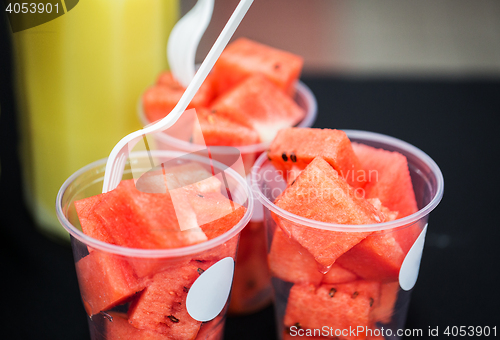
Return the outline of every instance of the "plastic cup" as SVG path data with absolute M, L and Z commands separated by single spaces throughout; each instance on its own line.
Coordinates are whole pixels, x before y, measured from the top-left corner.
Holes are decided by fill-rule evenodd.
M 268 270 L 265 237 L 262 215 L 262 206 L 255 200 L 254 216 L 248 226 L 243 230 L 239 246 L 233 286 L 231 304 L 229 310 L 230 314 L 248 314 L 261 309 L 271 303 L 272 291 L 270 276 Z M 305 118 L 296 126 L 301 127 L 311 127 L 316 119 L 317 111 L 317 104 L 315 96 L 305 84 L 299 81 L 296 86 L 295 102 L 306 111 Z M 179 150 L 185 152 L 194 152 L 200 149 L 200 146 L 174 137 L 165 133 L 160 133 L 155 135 L 156 144 L 158 149 L 169 150 Z M 269 148 L 269 142 L 251 145 L 241 146 L 234 146 L 240 151 L 246 173 L 249 174 L 252 167 L 257 157 Z M 150 124 L 143 111 L 142 101 L 138 101 L 138 114 L 143 125 Z
M 74 201 L 101 193 L 106 159 L 95 162 L 81 169 L 68 178 L 59 191 L 56 202 L 56 211 L 60 222 L 70 235 L 77 274 L 84 307 L 88 315 L 88 322 L 92 339 L 163 339 L 169 337 L 159 332 L 175 334 L 177 339 L 183 339 L 182 333 L 190 340 L 198 332 L 194 339 L 222 339 L 236 252 L 241 231 L 251 218 L 253 202 L 246 180 L 234 171 L 213 160 L 194 155 L 189 158 L 209 170 L 212 163 L 215 170 L 223 168 L 227 187 L 231 187 L 232 200 L 241 204 L 247 209 L 242 219 L 227 232 L 213 239 L 186 247 L 170 249 L 134 249 L 106 243 L 93 238 L 83 233 L 75 210 Z M 135 171 L 150 169 L 150 156 L 162 162 L 180 157 L 186 158 L 183 153 L 167 151 L 133 152 L 124 174 L 123 179 L 132 179 L 131 163 Z M 143 317 L 149 313 L 157 315 L 151 319 Z M 188 326 L 183 322 L 187 318 L 192 318 Z M 158 315 L 163 315 L 159 322 Z M 147 329 L 154 325 L 153 330 Z
M 371 132 L 345 130 L 350 140 L 386 150 L 399 152 L 406 156 L 419 211 L 411 215 L 385 223 L 366 225 L 343 225 L 320 222 L 298 216 L 281 209 L 273 203 L 278 195 L 285 189 L 286 183 L 265 155 L 258 158 L 252 171 L 252 188 L 255 196 L 264 206 L 264 219 L 275 300 L 279 339 L 290 339 L 298 335 L 303 335 L 309 329 L 316 332 L 308 335 L 358 339 L 399 339 L 404 333 L 404 326 L 412 289 L 417 279 L 429 214 L 439 203 L 443 194 L 444 181 L 440 169 L 432 159 L 419 149 L 398 139 Z M 283 232 L 278 223 L 306 229 L 315 237 L 325 230 L 353 233 L 369 233 L 366 239 L 371 241 L 397 240 L 399 245 L 390 245 L 387 252 L 392 251 L 394 247 L 400 247 L 405 255 L 397 275 L 385 276 L 381 262 L 372 261 L 372 277 L 365 279 L 335 264 L 329 269 L 318 265 L 313 256 L 296 241 Z M 273 248 L 288 252 L 286 258 L 277 256 L 279 252 Z

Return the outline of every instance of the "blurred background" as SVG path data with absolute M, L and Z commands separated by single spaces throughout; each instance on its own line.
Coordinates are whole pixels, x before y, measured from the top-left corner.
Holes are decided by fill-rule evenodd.
M 383 76 L 442 77 L 475 77 L 496 78 L 500 77 L 500 2 L 495 0 L 421 0 L 417 1 L 403 0 L 351 0 L 280 0 L 260 1 L 256 0 L 235 35 L 248 37 L 303 56 L 305 60 L 304 74 L 309 75 Z M 213 18 L 199 50 L 198 59 L 202 60 L 238 1 L 234 0 L 217 0 Z M 181 4 L 182 13 L 186 12 L 197 1 L 183 0 Z
M 256 0 L 234 36 L 243 36 L 304 56 L 305 64 L 302 80 L 316 95 L 319 111 L 315 127 L 369 130 L 397 137 L 415 145 L 430 155 L 441 168 L 445 179 L 445 194 L 442 202 L 431 214 L 419 279 L 413 292 L 406 328 L 419 328 L 455 326 L 499 326 L 497 306 L 500 300 L 497 284 L 500 280 L 498 241 L 500 234 L 496 217 L 499 189 L 496 157 L 500 154 L 498 138 L 500 107 L 500 0 L 344 0 Z M 19 154 L 20 108 L 15 102 L 13 40 L 6 16 L 2 13 L 0 17 L 0 191 L 1 223 L 0 272 L 8 274 L 2 281 L 3 301 L 7 315 L 1 319 L 0 324 L 7 334 L 16 334 L 15 339 L 89 339 L 86 316 L 81 303 L 70 246 L 43 235 L 26 206 L 21 190 L 24 184 Z M 228 318 L 225 339 L 275 339 L 273 308 L 248 316 Z M 213 18 L 198 51 L 197 60 L 201 61 L 237 4 L 238 0 L 216 0 Z M 183 14 L 193 6 L 195 0 L 181 0 L 178 13 Z M 58 160 L 48 149 L 44 156 L 57 164 Z M 139 90 L 128 98 L 133 105 L 141 94 Z M 155 70 L 144 83 L 149 84 L 155 81 Z M 103 148 L 100 158 L 109 153 L 108 148 Z M 71 11 L 76 13 L 81 3 Z

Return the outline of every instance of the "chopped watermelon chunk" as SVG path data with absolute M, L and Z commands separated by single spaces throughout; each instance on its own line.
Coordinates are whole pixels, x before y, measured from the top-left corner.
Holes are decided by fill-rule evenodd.
M 142 102 L 144 112 L 148 121 L 153 122 L 158 120 L 168 115 L 177 104 L 186 89 L 176 81 L 170 72 L 165 72 L 160 75 L 157 84 L 147 90 L 143 95 Z M 188 106 L 188 109 L 193 108 L 207 107 L 210 103 L 214 95 L 211 77 L 207 77 L 207 78 L 198 91 L 191 102 Z
M 336 262 L 351 270 L 364 279 L 373 280 L 377 280 L 383 282 L 397 281 L 400 268 L 405 257 L 405 253 L 398 242 L 397 234 L 407 232 L 401 229 L 397 231 L 387 231 L 375 232 L 366 238 L 339 258 Z M 368 199 L 368 201 L 385 216 L 385 221 L 390 221 L 396 219 L 398 212 L 392 212 L 381 204 L 380 199 Z
M 219 94 L 225 92 L 248 77 L 255 74 L 262 74 L 289 95 L 293 96 L 295 92 L 295 85 L 300 75 L 303 64 L 303 60 L 300 56 L 268 46 L 253 41 L 245 38 L 240 38 L 227 46 L 214 66 L 212 73 L 215 79 L 217 89 Z
M 204 233 L 198 228 L 181 231 L 171 197 L 167 194 L 144 193 L 136 189 L 133 180 L 122 181 L 116 189 L 105 194 L 105 199 L 93 210 L 101 219 L 102 223 L 94 228 L 88 228 L 89 232 L 99 227 L 107 237 L 104 241 L 110 243 L 132 248 L 155 249 L 176 248 L 201 242 L 207 239 Z M 87 204 L 85 199 L 75 203 L 77 207 Z M 193 211 L 191 215 L 186 217 L 197 219 Z M 88 234 L 97 239 L 100 234 Z M 82 229 L 87 233 L 83 225 Z
M 403 218 L 418 211 L 417 205 L 409 171 L 406 157 L 398 152 L 393 152 L 368 146 L 363 144 L 353 143 L 353 148 L 361 163 L 368 173 L 368 182 L 365 188 L 366 198 L 377 198 L 381 201 L 382 205 L 393 211 L 398 212 L 397 218 Z M 420 223 L 419 222 L 400 230 L 393 235 L 399 243 L 404 253 L 407 253 L 422 230 Z
M 246 212 L 246 208 L 230 200 L 220 193 L 210 192 L 198 193 L 190 197 L 190 202 L 195 212 L 198 224 L 208 239 L 212 239 L 228 231 L 232 228 L 239 222 Z
M 334 263 L 326 274 L 323 275 L 322 280 L 322 284 L 331 284 L 344 283 L 348 282 L 355 281 L 357 278 L 356 274 L 342 267 L 338 263 Z
M 288 96 L 281 91 L 271 82 L 261 75 L 256 75 L 248 78 L 229 91 L 217 98 L 211 107 L 217 114 L 233 121 L 257 131 L 262 142 L 270 142 L 275 136 L 277 132 L 281 129 L 293 126 L 302 120 L 305 115 L 305 111 L 300 107 Z
M 194 282 L 204 270 L 208 269 L 213 263 L 206 261 L 191 261 L 189 264 L 176 267 L 172 267 L 155 275 L 152 282 L 137 299 L 133 301 L 129 308 L 128 314 L 130 323 L 137 328 L 151 330 L 164 334 L 170 339 L 182 340 L 189 339 L 194 339 L 198 333 L 201 323 L 190 316 L 187 310 L 186 305 L 187 293 Z
M 382 231 L 380 232 L 375 232 L 366 238 L 337 259 L 337 263 L 355 273 L 364 279 L 373 280 L 377 280 L 383 282 L 397 281 L 400 269 L 404 259 L 405 255 L 398 242 L 396 241 L 394 233 Z
M 377 149 L 363 144 L 356 143 L 352 143 L 352 147 L 360 162 L 362 167 L 367 171 L 368 182 L 365 187 L 366 198 L 379 198 L 381 203 L 390 210 L 398 212 L 398 218 L 402 218 L 418 211 L 417 205 L 409 171 L 406 157 L 398 152 L 393 152 L 381 149 Z
M 81 293 L 86 311 L 89 316 L 105 311 L 125 302 L 136 293 L 144 289 L 149 281 L 141 280 L 135 275 L 134 271 L 128 262 L 120 256 L 99 251 L 95 249 L 76 263 L 76 270 L 78 275 Z
M 193 143 L 198 144 L 202 144 L 218 146 L 239 146 L 257 144 L 260 142 L 259 134 L 254 129 L 242 124 L 233 121 L 219 114 L 215 111 L 206 109 L 198 109 L 197 112 L 200 125 L 200 129 L 195 128 L 193 132 Z
M 399 286 L 399 282 L 392 282 L 390 283 L 386 283 L 381 285 L 381 291 L 380 304 L 372 310 L 372 320 L 375 322 L 380 322 L 386 324 L 390 323 L 394 310 L 400 288 Z
M 97 195 L 95 196 L 89 197 L 83 200 L 77 201 L 75 202 L 75 206 L 82 230 L 85 234 L 90 236 L 101 241 L 108 243 L 113 243 L 113 239 L 106 229 L 101 228 L 102 223 L 102 219 L 95 212 L 96 208 L 107 195 Z
M 326 160 L 350 185 L 356 188 L 360 188 L 364 186 L 366 182 L 365 172 L 357 157 L 354 152 L 349 139 L 345 133 L 340 130 L 308 128 L 287 128 L 278 132 L 270 147 L 268 155 L 275 167 L 279 170 L 288 171 L 295 167 L 299 169 L 303 169 L 316 157 L 320 156 Z
M 318 269 L 318 265 L 313 256 L 309 251 L 292 238 L 288 237 L 278 226 L 275 231 L 272 242 L 271 248 L 268 256 L 269 266 L 272 275 L 284 281 L 296 283 L 309 283 L 317 285 L 321 282 L 323 275 Z
M 293 326 L 300 327 L 304 329 L 321 329 L 325 326 L 334 330 L 338 329 L 341 330 L 360 327 L 370 327 L 370 313 L 379 302 L 380 298 L 380 283 L 359 280 L 354 282 L 331 285 L 323 284 L 317 288 L 313 285 L 303 284 L 295 284 L 290 291 L 289 297 L 284 319 L 284 324 L 288 327 Z M 348 334 L 344 339 L 365 339 L 366 334 Z
M 288 171 L 287 169 L 286 175 L 287 185 L 292 185 L 297 177 L 303 169 L 303 168 L 300 167 L 296 165 L 292 165 L 290 169 Z
M 153 331 L 147 330 L 141 330 L 134 327 L 128 322 L 127 315 L 123 313 L 113 312 L 109 312 L 110 320 L 105 321 L 106 323 L 106 339 L 109 340 L 165 340 L 165 335 Z
M 384 221 L 384 215 L 363 198 L 359 198 L 351 187 L 347 183 L 322 157 L 316 157 L 301 173 L 296 179 L 294 184 L 286 188 L 277 202 L 277 206 L 296 215 L 324 222 L 353 225 L 379 223 Z M 329 269 L 336 259 L 370 234 L 370 232 L 341 232 L 310 228 L 300 225 L 296 225 L 283 219 L 276 217 L 278 223 L 283 229 L 304 247 L 312 253 L 318 263 Z
M 182 187 L 191 186 L 190 188 L 202 192 L 215 192 L 220 193 L 221 189 L 221 182 L 215 177 L 211 175 L 213 174 L 199 164 L 194 162 L 191 162 L 179 165 L 167 167 L 164 169 L 165 173 L 173 174 L 176 178 L 181 188 Z

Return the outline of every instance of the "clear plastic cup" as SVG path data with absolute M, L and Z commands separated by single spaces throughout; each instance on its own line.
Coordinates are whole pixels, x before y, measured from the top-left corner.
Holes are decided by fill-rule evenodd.
M 265 234 L 262 217 L 262 207 L 256 200 L 253 218 L 247 228 L 243 230 L 238 251 L 237 261 L 233 286 L 231 304 L 228 311 L 232 314 L 248 314 L 261 309 L 271 303 L 272 295 L 272 289 L 268 270 L 265 240 Z M 316 119 L 317 111 L 317 104 L 315 96 L 305 84 L 299 81 L 296 86 L 295 102 L 307 113 L 304 118 L 296 127 L 311 127 Z M 155 134 L 156 149 L 171 150 L 179 150 L 185 152 L 195 152 L 200 149 L 200 146 L 174 137 L 165 133 Z M 252 167 L 257 157 L 269 148 L 269 143 L 260 143 L 252 145 L 234 146 L 240 151 L 246 173 L 249 174 Z M 143 125 L 150 124 L 143 111 L 142 100 L 138 101 L 138 114 Z
M 95 162 L 81 169 L 68 178 L 59 191 L 56 202 L 56 211 L 60 222 L 70 235 L 77 274 L 84 307 L 88 315 L 88 322 L 92 339 L 167 339 L 169 334 L 175 334 L 176 339 L 194 339 L 222 339 L 227 305 L 227 295 L 231 286 L 234 261 L 241 231 L 250 220 L 253 208 L 253 202 L 246 180 L 231 169 L 218 162 L 195 155 L 190 157 L 190 161 L 195 162 L 210 170 L 211 166 L 224 172 L 227 187 L 231 187 L 232 200 L 239 203 L 246 208 L 246 212 L 240 221 L 224 234 L 207 241 L 186 247 L 170 249 L 134 249 L 106 243 L 93 238 L 83 233 L 76 212 L 74 202 L 101 193 L 106 159 Z M 137 171 L 150 169 L 150 156 L 162 162 L 181 157 L 186 160 L 185 153 L 166 151 L 132 153 L 122 179 L 133 179 L 131 166 Z M 151 319 L 142 317 L 150 313 L 157 315 Z M 195 287 L 202 277 L 204 281 Z M 203 299 L 196 297 L 201 292 Z M 161 321 L 157 317 L 164 314 Z M 154 325 L 154 330 L 147 329 Z
M 306 329 L 321 329 L 309 335 L 357 339 L 399 339 L 405 323 L 411 292 L 417 278 L 429 214 L 442 199 L 444 184 L 442 173 L 434 161 L 422 151 L 411 145 L 398 139 L 371 132 L 345 130 L 351 141 L 391 151 L 396 151 L 406 156 L 419 211 L 411 215 L 385 223 L 366 225 L 345 225 L 326 223 L 304 218 L 283 210 L 273 203 L 286 187 L 286 182 L 264 154 L 259 157 L 252 171 L 252 188 L 255 196 L 264 206 L 264 221 L 268 243 L 269 261 L 275 297 L 275 305 L 279 339 L 290 339 L 298 335 L 306 335 Z M 396 246 L 383 240 L 398 240 L 405 257 L 399 270 L 387 276 L 381 262 L 371 262 L 373 271 L 363 278 L 335 264 L 330 268 L 319 266 L 312 255 L 279 227 L 278 223 L 288 224 L 308 231 L 315 237 L 321 237 L 323 231 L 347 232 L 353 234 L 368 233 L 366 240 L 384 243 L 388 253 Z M 288 256 L 277 256 L 286 252 Z M 358 299 L 355 306 L 353 300 Z M 355 332 L 350 332 L 353 327 Z

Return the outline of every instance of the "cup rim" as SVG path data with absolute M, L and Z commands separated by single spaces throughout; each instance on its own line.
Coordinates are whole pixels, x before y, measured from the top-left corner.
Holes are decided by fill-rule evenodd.
M 297 95 L 302 97 L 308 108 L 305 117 L 295 127 L 311 127 L 317 116 L 317 102 L 315 96 L 308 86 L 303 83 L 302 81 L 298 80 L 295 86 Z M 195 144 L 181 140 L 163 133 L 159 133 L 154 136 L 163 143 L 171 145 L 179 149 L 188 151 L 189 152 L 195 152 L 202 146 L 198 144 Z M 265 151 L 269 146 L 271 142 L 265 142 L 261 143 L 239 146 L 231 146 L 236 148 L 243 154 L 259 153 Z M 144 112 L 142 102 L 142 94 L 137 103 L 137 110 L 140 122 L 144 126 L 152 123 L 147 120 Z
M 255 198 L 273 213 L 291 222 L 313 228 L 333 231 L 350 232 L 366 232 L 381 231 L 411 225 L 426 216 L 438 205 L 442 198 L 444 191 L 444 179 L 440 169 L 433 159 L 421 150 L 414 146 L 397 138 L 378 133 L 359 130 L 343 130 L 349 138 L 356 138 L 395 146 L 404 151 L 415 156 L 427 165 L 436 178 L 436 184 L 437 190 L 430 202 L 418 211 L 406 217 L 382 223 L 361 225 L 347 225 L 323 222 L 306 218 L 296 215 L 278 207 L 265 196 L 259 188 L 257 181 L 258 172 L 262 166 L 268 159 L 266 152 L 259 157 L 252 168 L 251 175 L 251 187 Z
M 56 202 L 56 211 L 57 217 L 61 224 L 71 236 L 83 243 L 96 249 L 110 253 L 129 257 L 150 258 L 168 258 L 177 257 L 194 254 L 217 247 L 237 235 L 247 225 L 251 218 L 254 205 L 252 193 L 246 180 L 234 170 L 227 167 L 224 171 L 236 180 L 244 189 L 247 196 L 247 209 L 241 220 L 227 232 L 213 239 L 196 244 L 178 248 L 160 249 L 142 249 L 125 247 L 104 242 L 85 234 L 71 223 L 67 218 L 64 212 L 62 201 L 65 193 L 70 184 L 74 182 L 81 175 L 97 167 L 105 166 L 108 158 L 102 158 L 83 167 L 71 175 L 62 185 L 57 195 Z M 137 158 L 153 156 L 173 157 L 186 156 L 186 152 L 158 150 L 131 152 L 129 158 Z M 189 155 L 193 159 L 215 167 L 225 168 L 220 162 L 197 155 Z

